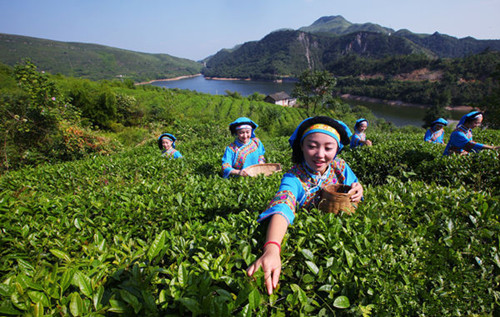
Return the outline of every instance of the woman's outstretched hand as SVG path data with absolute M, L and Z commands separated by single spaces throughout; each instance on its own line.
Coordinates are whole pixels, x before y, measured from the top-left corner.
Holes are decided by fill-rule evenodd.
M 361 184 L 356 182 L 351 184 L 351 191 L 350 189 L 348 193 L 351 194 L 351 201 L 354 202 L 358 202 L 362 199 L 363 195 L 363 188 Z
M 241 169 L 239 173 L 239 176 L 244 177 L 248 177 L 249 175 L 246 170 L 247 169 Z
M 274 289 L 276 289 L 281 271 L 281 265 L 280 250 L 278 246 L 273 244 L 270 244 L 265 247 L 264 252 L 261 257 L 248 267 L 247 272 L 248 276 L 252 276 L 261 266 L 264 273 L 265 284 L 269 295 L 271 295 Z

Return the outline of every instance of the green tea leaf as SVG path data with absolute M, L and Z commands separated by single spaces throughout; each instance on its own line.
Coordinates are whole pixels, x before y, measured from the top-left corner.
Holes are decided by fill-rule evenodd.
M 83 316 L 83 309 L 84 305 L 82 300 L 79 294 L 77 293 L 72 293 L 71 297 L 70 306 L 69 304 L 71 314 L 74 316 Z
M 304 257 L 308 260 L 313 261 L 314 257 L 314 255 L 310 250 L 306 249 L 303 249 L 300 251 Z
M 307 261 L 305 262 L 308 267 L 311 271 L 313 273 L 316 275 L 318 274 L 319 270 L 319 269 L 316 264 L 311 261 Z
M 7 315 L 13 315 L 18 316 L 22 315 L 21 312 L 15 309 L 10 302 L 4 300 L 0 302 L 0 314 Z
M 334 307 L 343 309 L 348 308 L 349 308 L 350 304 L 349 299 L 345 296 L 340 296 L 335 299 L 333 304 L 334 306 Z
M 352 268 L 354 260 L 354 254 L 350 252 L 346 249 L 344 249 L 344 251 L 349 268 Z
M 73 269 L 69 269 L 65 271 L 64 272 L 60 282 L 60 286 L 63 293 L 67 288 L 68 288 L 71 283 L 73 279 L 74 272 Z
M 301 289 L 299 285 L 295 284 L 291 284 L 290 286 L 293 291 L 298 297 L 298 299 L 302 305 L 305 305 L 307 302 L 307 296 L 305 292 Z
M 28 291 L 27 293 L 30 298 L 34 303 L 38 303 L 39 302 L 43 304 L 45 306 L 50 306 L 50 303 L 45 293 L 36 291 Z
M 0 296 L 9 296 L 14 292 L 14 288 L 8 285 L 0 283 Z
M 57 257 L 64 260 L 69 263 L 71 260 L 70 256 L 66 253 L 62 251 L 55 249 L 51 249 L 50 252 Z
M 125 290 L 120 290 L 120 295 L 123 300 L 127 303 L 131 305 L 134 310 L 135 314 L 136 314 L 141 310 L 142 306 L 142 305 L 139 301 L 136 296 L 133 295 L 129 292 Z
M 190 298 L 181 298 L 179 301 L 194 314 L 196 315 L 201 313 L 201 311 L 199 303 L 197 300 Z
M 93 291 L 92 286 L 91 279 L 83 273 L 77 270 L 73 276 L 73 283 L 78 286 L 80 290 L 83 294 L 89 298 L 92 298 Z
M 92 298 L 93 304 L 95 309 L 98 310 L 103 306 L 102 303 L 101 303 L 104 292 L 104 288 L 101 284 L 96 290 Z
M 254 288 L 250 293 L 248 296 L 249 304 L 250 309 L 252 310 L 260 306 L 261 296 L 257 288 Z
M 112 299 L 110 299 L 109 302 L 111 306 L 112 307 L 107 310 L 110 312 L 118 313 L 122 314 L 126 312 L 127 311 L 127 307 L 126 303 L 123 302 L 118 300 Z
M 161 251 L 164 248 L 165 244 L 166 236 L 166 232 L 164 229 L 161 233 L 156 236 L 147 253 L 148 260 L 151 262 Z
M 179 265 L 177 278 L 180 286 L 183 287 L 186 285 L 188 278 L 188 272 L 186 268 L 185 268 L 183 264 L 182 264 L 180 265 Z
M 34 314 L 32 314 L 36 317 L 43 317 L 44 315 L 44 305 L 40 302 L 36 302 L 36 303 L 33 310 Z

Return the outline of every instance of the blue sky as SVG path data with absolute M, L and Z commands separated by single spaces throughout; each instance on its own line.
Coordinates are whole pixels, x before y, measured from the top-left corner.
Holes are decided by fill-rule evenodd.
M 404 28 L 416 33 L 432 33 L 436 31 L 460 38 L 470 36 L 480 39 L 500 39 L 500 0 L 380 0 L 376 1 L 360 0 L 153 0 L 0 0 L 0 33 L 16 34 L 61 41 L 92 43 L 149 53 L 162 53 L 195 60 L 199 60 L 215 53 L 222 48 L 229 48 L 245 42 L 259 40 L 272 31 L 283 28 L 297 29 L 309 25 L 322 16 L 341 15 L 352 23 L 375 23 L 398 30 Z

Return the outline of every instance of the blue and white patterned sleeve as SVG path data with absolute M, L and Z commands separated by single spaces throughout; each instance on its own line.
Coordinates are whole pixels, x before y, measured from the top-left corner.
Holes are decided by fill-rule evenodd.
M 222 159 L 222 168 L 223 178 L 229 178 L 230 172 L 234 169 L 232 166 L 234 160 L 235 154 L 231 149 L 229 146 L 227 146 L 224 155 Z
M 290 226 L 294 222 L 296 210 L 303 204 L 298 203 L 303 200 L 305 195 L 305 192 L 297 177 L 287 172 L 283 177 L 278 191 L 269 204 L 266 210 L 259 215 L 258 222 L 261 222 L 276 214 L 279 214 L 285 218 Z
M 360 139 L 358 135 L 354 134 L 351 138 L 350 147 L 353 148 L 354 148 L 360 145 L 361 143 L 360 144 Z
M 432 136 L 432 132 L 431 129 L 428 129 L 425 134 L 424 139 L 424 141 L 428 142 L 431 141 Z
M 266 162 L 265 157 L 265 149 L 263 144 L 259 139 L 258 154 L 259 152 L 258 163 L 261 164 L 262 164 Z
M 173 157 L 175 158 L 173 159 L 182 158 L 183 158 L 182 154 L 178 151 L 175 152 Z
M 353 184 L 351 183 L 359 182 L 358 179 L 350 167 L 347 163 L 345 163 L 345 167 L 343 173 L 343 174 L 345 178 L 344 184 L 349 186 Z
M 475 152 L 479 152 L 479 151 L 483 150 L 484 146 L 484 144 L 479 143 L 471 142 L 475 144 L 474 145 L 471 151 Z

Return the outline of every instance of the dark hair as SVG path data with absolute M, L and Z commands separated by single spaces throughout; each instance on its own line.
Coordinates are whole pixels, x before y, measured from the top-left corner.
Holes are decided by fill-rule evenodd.
M 255 128 L 256 130 L 256 124 L 251 121 L 247 121 L 249 122 L 240 122 L 233 124 L 232 123 L 229 127 L 229 129 L 232 135 L 236 135 L 237 131 L 236 128 L 241 125 L 250 125 L 254 131 Z
M 298 164 L 304 161 L 303 153 L 301 147 L 301 138 L 304 133 L 306 129 L 315 124 L 322 123 L 330 126 L 338 132 L 340 136 L 340 142 L 345 146 L 350 143 L 350 139 L 346 131 L 344 126 L 337 121 L 329 117 L 325 116 L 318 116 L 310 119 L 302 123 L 302 124 L 298 129 L 297 137 L 294 142 L 292 146 L 292 163 Z M 340 149 L 336 154 L 340 153 Z
M 483 112 L 479 112 L 477 113 L 472 116 L 466 118 L 464 122 L 465 123 L 469 123 L 475 120 L 475 118 L 476 120 L 478 116 L 483 115 Z

